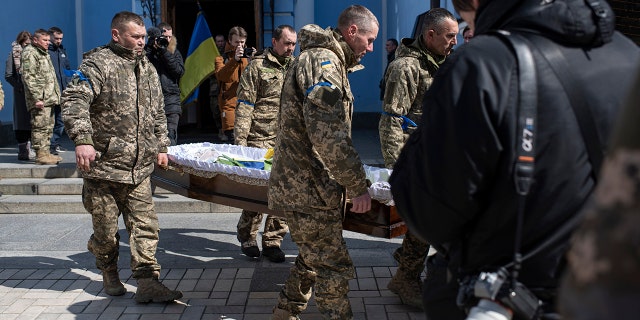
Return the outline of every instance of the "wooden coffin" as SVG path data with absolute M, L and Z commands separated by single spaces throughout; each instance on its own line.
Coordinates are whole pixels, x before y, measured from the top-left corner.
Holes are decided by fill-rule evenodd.
M 258 186 L 237 182 L 221 174 L 207 178 L 181 171 L 179 165 L 168 169 L 157 168 L 151 175 L 152 181 L 160 187 L 186 197 L 248 210 L 271 214 L 283 217 L 283 212 L 268 209 L 267 186 Z M 347 213 L 343 223 L 343 229 L 382 238 L 393 238 L 406 233 L 406 226 L 398 214 L 394 206 L 387 206 L 375 200 L 372 200 L 372 208 L 369 212 L 362 214 L 356 214 L 349 211 L 351 205 L 347 203 Z

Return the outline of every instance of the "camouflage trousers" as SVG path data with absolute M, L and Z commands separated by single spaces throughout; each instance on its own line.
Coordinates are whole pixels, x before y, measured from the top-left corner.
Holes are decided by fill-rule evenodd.
M 160 271 L 160 267 L 155 257 L 159 235 L 159 225 L 151 195 L 150 178 L 147 177 L 144 181 L 137 185 L 102 180 L 84 179 L 82 198 L 85 209 L 92 215 L 93 233 L 88 242 L 88 248 L 96 257 L 96 266 L 101 270 L 118 263 L 119 250 L 118 218 L 122 215 L 129 237 L 129 242 L 131 258 L 130 265 L 134 278 L 147 278 Z
M 299 314 L 304 311 L 311 296 L 313 287 L 315 291 L 315 298 L 318 309 L 325 319 L 353 319 L 350 302 L 347 296 L 349 289 L 348 281 L 355 277 L 355 270 L 342 234 L 342 216 L 340 208 L 320 213 L 310 214 L 298 212 L 284 212 L 290 227 L 291 237 L 298 247 L 299 253 L 287 279 L 279 295 L 278 308 L 286 310 L 293 314 Z
M 49 151 L 50 147 L 50 141 L 53 133 L 54 121 L 54 108 L 50 106 L 39 109 L 34 107 L 30 110 L 31 122 L 31 140 L 33 149 L 37 151 L 41 149 Z
M 267 215 L 262 238 L 262 247 L 280 247 L 283 238 L 289 230 L 286 220 L 272 215 Z M 262 222 L 263 214 L 258 212 L 243 210 L 237 225 L 237 238 L 241 243 L 256 239 L 259 228 Z
M 399 266 L 399 269 L 403 269 L 409 275 L 418 277 L 425 270 L 425 262 L 429 248 L 429 244 L 407 231 L 400 248 L 396 249 L 393 255 Z

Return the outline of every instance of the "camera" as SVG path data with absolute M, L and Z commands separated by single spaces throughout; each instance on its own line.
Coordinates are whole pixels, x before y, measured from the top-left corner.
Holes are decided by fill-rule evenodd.
M 248 47 L 246 48 L 244 48 L 243 55 L 242 57 L 248 58 L 252 56 L 254 54 L 255 50 L 254 48 Z
M 159 46 L 165 48 L 169 45 L 169 41 L 167 37 L 165 36 L 160 36 L 155 38 L 155 43 Z
M 467 310 L 472 307 L 469 316 L 476 316 L 468 319 L 482 319 L 477 316 L 478 311 L 487 310 L 487 301 L 482 305 L 478 304 L 478 301 L 482 302 L 487 300 L 494 301 L 509 309 L 515 314 L 521 318 L 535 320 L 540 319 L 542 308 L 542 303 L 528 288 L 518 281 L 513 282 L 509 277 L 507 270 L 503 267 L 494 272 L 482 272 L 478 275 L 469 276 L 460 281 L 460 287 L 457 298 L 457 305 Z M 507 319 L 509 318 L 490 317 L 488 316 L 484 319 Z

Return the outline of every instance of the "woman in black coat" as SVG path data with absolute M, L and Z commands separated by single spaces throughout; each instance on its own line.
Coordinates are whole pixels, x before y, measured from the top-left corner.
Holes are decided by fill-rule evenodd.
M 26 161 L 30 159 L 30 153 L 29 140 L 31 136 L 31 124 L 29 111 L 27 110 L 22 79 L 20 72 L 20 60 L 22 49 L 31 42 L 31 34 L 27 31 L 21 31 L 17 36 L 16 40 L 12 44 L 12 50 L 6 61 L 5 68 L 5 78 L 7 82 L 13 86 L 13 126 L 15 137 L 18 143 L 18 159 Z M 31 158 L 35 158 L 34 154 Z

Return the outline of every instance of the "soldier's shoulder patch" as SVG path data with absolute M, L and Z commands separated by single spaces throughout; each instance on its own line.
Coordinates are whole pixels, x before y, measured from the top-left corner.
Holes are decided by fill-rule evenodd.
M 332 62 L 330 60 L 327 60 L 320 62 L 320 65 L 322 69 L 332 68 L 333 66 Z

